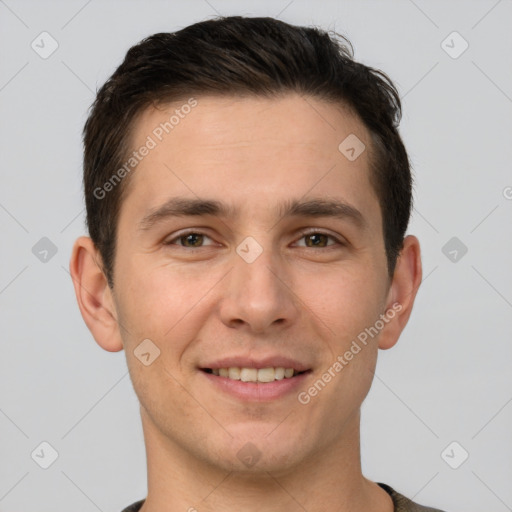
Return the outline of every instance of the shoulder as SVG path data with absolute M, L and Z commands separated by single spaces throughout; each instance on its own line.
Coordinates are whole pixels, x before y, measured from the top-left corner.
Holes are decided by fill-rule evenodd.
M 396 491 L 388 485 L 383 483 L 377 482 L 379 486 L 385 490 L 391 497 L 395 508 L 395 512 L 444 512 L 439 509 L 424 506 L 416 503 Z M 132 504 L 125 508 L 122 512 L 139 512 L 145 500 L 143 499 Z
M 139 512 L 139 511 L 144 503 L 145 500 L 143 499 L 141 500 L 136 502 L 130 505 L 124 509 L 123 510 L 122 512 Z
M 395 508 L 395 512 L 444 512 L 438 509 L 425 506 L 419 504 L 414 502 L 396 491 L 388 485 L 378 482 L 376 483 L 387 492 L 391 497 Z

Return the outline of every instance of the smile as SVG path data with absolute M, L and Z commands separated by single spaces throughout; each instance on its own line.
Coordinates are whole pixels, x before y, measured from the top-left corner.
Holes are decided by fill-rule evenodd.
M 281 366 L 273 367 L 266 366 L 262 368 L 229 366 L 221 368 L 200 368 L 200 374 L 204 375 L 214 389 L 244 402 L 268 402 L 294 394 L 304 387 L 305 380 L 312 371 L 311 369 L 300 371 L 291 367 L 286 368 Z
M 207 368 L 202 370 L 208 373 L 233 380 L 245 382 L 252 382 L 267 383 L 291 378 L 305 372 L 300 372 L 292 368 L 276 367 L 257 368 L 247 367 L 230 367 L 228 368 L 219 368 L 211 369 Z

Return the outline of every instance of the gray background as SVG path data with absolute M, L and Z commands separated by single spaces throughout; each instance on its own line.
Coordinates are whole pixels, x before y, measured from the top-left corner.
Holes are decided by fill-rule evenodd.
M 512 274 L 511 270 L 512 152 L 512 41 L 510 0 L 461 2 L 419 1 L 248 1 L 198 0 L 186 2 L 73 0 L 58 2 L 0 0 L 0 144 L 1 166 L 0 213 L 1 236 L 0 295 L 1 349 L 0 366 L 0 511 L 117 511 L 146 495 L 146 464 L 138 402 L 128 375 L 124 352 L 107 353 L 96 344 L 80 317 L 67 267 L 73 240 L 85 232 L 81 184 L 81 131 L 96 88 L 113 72 L 129 47 L 151 33 L 175 30 L 217 14 L 273 15 L 292 23 L 334 29 L 348 36 L 354 44 L 356 58 L 389 74 L 400 90 L 405 111 L 401 129 L 415 172 L 415 211 L 408 231 L 420 237 L 425 275 L 410 322 L 396 347 L 380 354 L 375 381 L 363 409 L 362 450 L 363 470 L 369 478 L 389 484 L 416 501 L 455 512 L 512 510 L 512 373 Z M 44 30 L 60 45 L 46 60 L 31 48 L 32 41 L 50 50 L 51 40 L 40 41 Z M 51 451 L 41 442 L 48 442 L 59 456 L 47 470 L 39 466 L 50 461 Z M 45 237 L 52 241 L 58 252 L 45 254 Z M 456 58 L 464 43 L 454 31 L 470 44 L 468 49 Z M 461 463 L 464 449 L 470 457 L 456 469 L 449 466 Z M 457 245 L 442 249 L 453 236 Z

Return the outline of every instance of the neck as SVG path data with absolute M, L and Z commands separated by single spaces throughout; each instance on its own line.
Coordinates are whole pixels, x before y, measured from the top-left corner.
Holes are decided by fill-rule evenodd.
M 371 510 L 375 512 L 393 512 L 393 506 L 390 496 L 376 484 L 366 479 L 361 473 L 359 431 L 360 414 L 359 410 L 348 422 L 336 445 L 314 454 L 297 466 L 281 471 L 250 471 L 244 472 L 224 470 L 213 465 L 210 461 L 198 459 L 186 451 L 177 443 L 162 435 L 141 406 L 141 414 L 146 446 L 148 477 L 148 495 L 140 512 L 212 512 L 222 510 L 242 510 L 246 512 L 300 512 L 318 512 L 328 510 L 343 512 L 358 510 Z

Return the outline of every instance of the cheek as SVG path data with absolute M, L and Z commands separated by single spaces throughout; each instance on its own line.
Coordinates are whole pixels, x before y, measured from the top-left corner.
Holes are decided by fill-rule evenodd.
M 338 271 L 316 272 L 313 282 L 314 286 L 301 286 L 301 290 L 298 294 L 301 298 L 323 323 L 330 338 L 334 338 L 337 348 L 341 349 L 361 332 L 375 323 L 381 312 L 383 295 L 378 277 L 369 267 L 363 266 L 362 271 L 358 268 L 344 269 Z
M 127 335 L 135 344 L 135 340 L 152 339 L 158 346 L 167 350 L 172 349 L 173 353 L 183 351 L 188 340 L 194 337 L 194 329 L 198 329 L 197 317 L 205 308 L 207 292 L 220 280 L 217 273 L 202 269 L 193 271 L 167 265 L 152 266 L 150 262 L 151 256 L 135 258 L 133 263 L 119 266 L 119 288 L 118 292 L 120 320 L 129 332 Z
M 375 330 L 375 326 L 383 312 L 383 300 L 385 292 L 379 270 L 369 265 L 364 265 L 346 272 L 338 272 L 334 278 L 321 280 L 324 284 L 322 293 L 318 295 L 317 309 L 330 329 L 331 349 L 329 357 L 320 375 L 320 380 L 325 383 L 326 391 L 323 403 L 338 403 L 340 408 L 333 416 L 332 420 L 348 414 L 361 403 L 371 387 L 377 359 L 379 329 Z M 323 387 L 322 382 L 317 387 Z
M 141 272 L 137 272 L 135 268 L 125 268 L 124 280 L 119 283 L 119 319 L 124 327 L 123 336 L 127 361 L 134 387 L 141 403 L 147 410 L 155 411 L 160 401 L 172 403 L 176 413 L 182 415 L 187 414 L 186 398 L 179 383 L 182 379 L 183 356 L 195 334 L 195 322 L 190 322 L 194 317 L 192 306 L 200 300 L 202 295 L 195 286 L 190 286 L 190 280 L 177 273 L 162 270 L 156 271 L 140 265 Z M 139 358 L 143 352 L 149 352 L 151 362 L 147 365 Z M 147 343 L 148 338 L 153 344 Z M 138 348 L 144 346 L 144 351 Z

